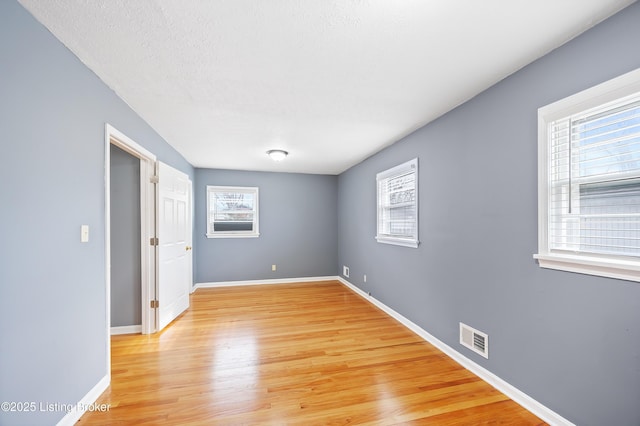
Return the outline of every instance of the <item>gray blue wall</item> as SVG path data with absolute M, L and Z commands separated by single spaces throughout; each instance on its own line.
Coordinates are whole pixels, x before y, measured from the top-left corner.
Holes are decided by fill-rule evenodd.
M 110 150 L 111 172 L 110 176 L 111 244 L 111 327 L 141 325 L 142 317 L 141 292 L 141 223 L 140 192 L 140 160 L 112 144 Z
M 28 401 L 75 404 L 107 374 L 107 329 L 105 263 L 105 123 L 109 123 L 167 163 L 193 176 L 193 168 L 94 74 L 15 1 L 1 0 L 0 5 L 0 127 L 1 131 L 0 182 L 0 235 L 2 239 L 0 258 L 0 401 Z M 0 411 L 0 425 L 52 425 L 67 413 L 39 411 L 29 413 L 9 413 Z M 89 243 L 80 243 L 80 226 L 84 224 L 91 226 Z
M 201 169 L 196 169 L 194 189 L 195 212 L 194 237 L 194 251 L 196 268 L 195 283 L 329 276 L 336 276 L 337 254 L 337 176 Z M 206 185 L 233 186 L 259 186 L 259 238 L 206 238 Z M 277 271 L 271 271 L 272 264 L 277 264 Z
M 640 283 L 541 269 L 532 257 L 537 250 L 537 108 L 640 67 L 640 4 L 637 3 L 508 78 L 468 102 L 341 175 L 339 179 L 339 265 L 350 266 L 350 281 L 413 321 L 439 339 L 561 415 L 579 425 L 640 425 Z M 419 219 L 421 247 L 413 249 L 375 243 L 376 213 L 375 174 L 417 156 L 419 160 Z M 486 360 L 458 344 L 459 321 L 489 334 L 490 359 Z

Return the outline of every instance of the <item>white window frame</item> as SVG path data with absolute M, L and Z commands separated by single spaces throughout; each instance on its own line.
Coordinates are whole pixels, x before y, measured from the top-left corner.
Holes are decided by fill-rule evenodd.
M 254 238 L 259 237 L 259 191 L 258 187 L 216 186 L 208 185 L 206 194 L 207 198 L 207 210 L 206 214 L 207 224 L 207 232 L 206 236 L 209 238 Z M 220 192 L 243 193 L 253 194 L 255 199 L 253 214 L 253 221 L 252 230 L 242 231 L 214 231 L 212 224 L 213 222 L 211 216 L 212 212 L 211 199 L 211 194 L 214 192 Z
M 419 244 L 418 235 L 418 177 L 418 159 L 416 158 L 382 172 L 376 174 L 377 210 L 377 225 L 376 240 L 380 243 L 396 245 L 414 248 L 417 248 Z M 385 225 L 384 220 L 385 216 L 383 212 L 385 206 L 382 205 L 381 194 L 383 186 L 390 180 L 409 173 L 413 173 L 415 181 L 414 198 L 413 202 L 415 206 L 415 224 L 414 233 L 411 237 L 394 235 L 389 233 L 384 233 Z
M 634 281 L 640 281 L 640 259 L 632 256 L 615 256 L 551 250 L 549 244 L 549 189 L 550 185 L 549 154 L 550 137 L 549 124 L 557 120 L 628 97 L 640 92 L 640 68 L 633 71 L 539 109 L 538 114 L 538 253 L 533 256 L 538 260 L 539 266 L 545 268 Z

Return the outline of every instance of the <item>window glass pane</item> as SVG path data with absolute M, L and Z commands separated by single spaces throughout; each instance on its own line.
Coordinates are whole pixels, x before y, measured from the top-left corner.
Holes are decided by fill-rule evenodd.
M 389 232 L 391 235 L 403 237 L 412 237 L 415 233 L 415 227 L 416 223 L 415 210 L 414 206 L 404 206 L 390 209 L 389 212 Z
M 253 220 L 254 208 L 254 198 L 253 194 L 237 193 L 215 193 L 214 196 L 214 222 L 225 221 L 235 221 L 244 222 Z
M 638 256 L 640 252 L 640 179 L 633 180 L 608 182 L 603 183 L 585 184 L 580 186 L 580 227 L 581 231 L 580 240 L 580 250 L 598 253 Z

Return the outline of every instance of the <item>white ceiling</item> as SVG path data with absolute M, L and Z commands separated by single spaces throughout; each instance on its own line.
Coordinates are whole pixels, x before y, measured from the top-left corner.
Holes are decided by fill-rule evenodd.
M 633 0 L 158 0 L 18 0 L 195 167 L 337 174 L 441 115 L 633 2 Z M 291 153 L 286 160 L 277 164 L 266 157 L 266 150 L 279 147 Z

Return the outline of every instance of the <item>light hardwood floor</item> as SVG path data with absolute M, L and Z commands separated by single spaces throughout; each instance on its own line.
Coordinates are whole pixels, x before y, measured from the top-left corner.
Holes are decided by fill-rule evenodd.
M 110 404 L 109 411 L 86 413 L 78 424 L 97 425 L 133 424 L 138 425 L 384 425 L 407 424 L 452 425 L 540 425 L 545 423 L 493 388 L 338 282 L 309 283 L 200 289 L 191 296 L 191 308 L 163 331 L 155 335 L 112 336 L 112 384 L 97 402 Z

